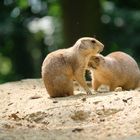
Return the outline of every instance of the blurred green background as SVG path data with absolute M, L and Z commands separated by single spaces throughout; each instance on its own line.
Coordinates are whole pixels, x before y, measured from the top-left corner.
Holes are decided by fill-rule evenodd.
M 78 38 L 85 36 L 95 37 L 102 42 L 105 46 L 103 53 L 105 55 L 113 51 L 121 50 L 127 53 L 134 57 L 139 64 L 140 60 L 140 56 L 139 54 L 140 48 L 140 0 L 0 0 L 0 83 L 11 81 L 19 80 L 25 78 L 37 78 L 41 77 L 40 73 L 42 61 L 48 53 L 54 50 L 61 48 L 66 48 L 72 46 Z

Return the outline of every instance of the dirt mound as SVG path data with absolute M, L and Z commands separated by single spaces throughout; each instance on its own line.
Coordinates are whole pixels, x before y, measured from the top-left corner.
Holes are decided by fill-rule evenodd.
M 13 82 L 0 85 L 0 139 L 21 140 L 33 140 L 37 139 L 42 140 L 50 140 L 54 139 L 61 140 L 79 140 L 77 139 L 86 140 L 93 140 L 120 139 L 135 140 L 140 139 L 140 94 L 139 90 L 126 91 L 116 92 L 97 93 L 97 92 L 93 95 L 86 95 L 84 91 L 75 83 L 75 94 L 74 96 L 59 98 L 49 98 L 43 85 L 42 80 L 38 79 L 29 79 L 16 82 Z

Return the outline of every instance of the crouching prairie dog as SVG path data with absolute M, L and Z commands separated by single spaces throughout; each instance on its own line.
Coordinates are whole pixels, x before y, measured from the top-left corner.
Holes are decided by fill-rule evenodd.
M 104 45 L 100 42 L 94 38 L 86 37 L 82 37 L 84 38 L 80 38 L 72 47 L 65 49 L 61 49 L 53 52 L 47 55 L 42 65 L 42 78 L 44 82 L 45 86 L 50 97 L 60 97 L 73 95 L 73 79 L 77 80 L 78 83 L 84 88 L 87 93 L 87 94 L 91 94 L 91 92 L 86 83 L 84 78 L 85 70 L 86 67 L 91 56 L 91 55 L 95 55 L 103 50 Z
M 102 85 L 106 85 L 110 87 L 110 91 L 112 91 L 116 89 L 118 87 L 122 87 L 123 90 L 128 90 L 138 88 L 140 85 L 140 71 L 138 66 L 136 62 L 132 57 L 125 53 L 121 52 L 113 52 L 106 56 L 105 57 L 100 54 L 95 56 L 91 57 L 88 64 L 88 67 L 91 68 L 92 83 L 92 87 L 96 90 Z

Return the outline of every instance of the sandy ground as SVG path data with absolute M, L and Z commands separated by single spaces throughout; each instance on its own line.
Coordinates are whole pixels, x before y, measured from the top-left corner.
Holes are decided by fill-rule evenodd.
M 140 140 L 140 90 L 130 91 L 96 93 L 93 91 L 94 95 L 86 95 L 84 91 L 75 83 L 75 93 L 76 95 L 68 97 L 58 98 L 49 98 L 48 94 L 47 94 L 42 82 L 40 79 L 29 79 L 16 82 L 12 82 L 0 85 L 0 140 L 80 140 L 133 140 Z

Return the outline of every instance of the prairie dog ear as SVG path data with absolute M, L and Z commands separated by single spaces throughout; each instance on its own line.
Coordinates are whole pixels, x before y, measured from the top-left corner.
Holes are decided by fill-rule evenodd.
M 96 63 L 92 62 L 94 61 L 89 61 L 88 64 L 88 68 L 95 69 L 97 69 L 97 67 Z
M 87 48 L 85 44 L 84 45 L 84 41 L 80 40 L 78 44 L 77 44 L 79 47 L 79 49 L 86 49 Z
M 96 62 L 94 63 L 99 63 L 100 61 L 100 57 L 98 56 L 92 56 L 90 59 L 90 60 Z
M 92 56 L 89 61 L 88 64 L 89 69 L 90 68 L 97 69 L 97 67 L 98 67 L 100 62 L 100 58 L 97 56 Z
M 93 61 L 89 61 L 88 63 L 88 67 L 91 68 L 95 69 L 97 68 L 93 65 L 95 64 L 91 62 Z

